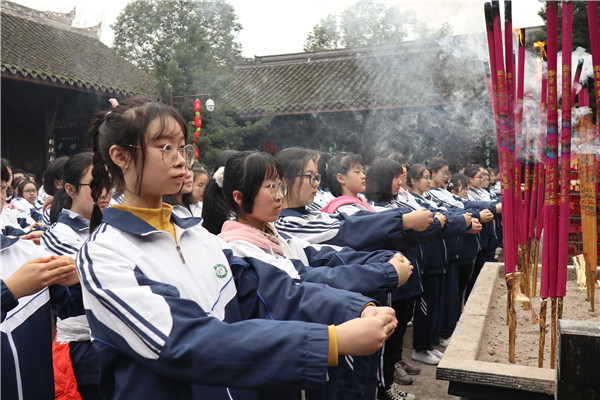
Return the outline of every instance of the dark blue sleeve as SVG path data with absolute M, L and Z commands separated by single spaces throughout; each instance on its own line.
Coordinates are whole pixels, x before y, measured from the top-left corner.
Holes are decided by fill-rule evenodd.
M 394 243 L 401 239 L 406 235 L 403 227 L 403 214 L 398 208 L 376 213 L 366 211 L 360 211 L 352 215 L 347 215 L 343 213 L 336 214 L 335 216 L 340 222 L 339 231 L 335 237 L 326 242 L 326 243 L 341 246 L 348 246 L 356 250 L 364 250 L 395 249 Z
M 250 257 L 244 259 L 232 256 L 229 251 L 224 251 L 228 257 L 235 280 L 238 293 L 238 297 L 243 319 L 262 318 L 278 320 L 292 320 L 312 322 L 327 324 L 340 324 L 354 318 L 359 317 L 365 305 L 373 300 L 359 294 L 317 283 L 307 282 L 298 283 L 285 272 L 271 265 Z
M 18 300 L 14 297 L 12 293 L 6 285 L 3 279 L 0 279 L 1 293 L 1 321 L 5 321 L 4 320 L 8 312 L 13 309 L 18 305 Z

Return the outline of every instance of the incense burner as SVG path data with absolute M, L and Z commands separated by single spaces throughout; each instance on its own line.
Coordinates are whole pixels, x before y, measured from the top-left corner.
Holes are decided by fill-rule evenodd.
M 437 368 L 436 379 L 450 381 L 447 393 L 474 399 L 504 399 L 508 398 L 512 400 L 523 399 L 554 399 L 555 385 L 555 370 L 544 368 L 530 367 L 511 363 L 501 364 L 477 360 L 477 355 L 480 345 L 488 311 L 493 297 L 494 285 L 497 277 L 504 272 L 504 263 L 486 263 L 479 276 L 456 328 L 449 346 Z

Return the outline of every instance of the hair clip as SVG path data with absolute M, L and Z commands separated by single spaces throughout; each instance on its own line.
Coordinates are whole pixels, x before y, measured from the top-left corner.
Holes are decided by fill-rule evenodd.
M 118 106 L 119 104 L 116 98 L 111 98 L 108 100 L 112 107 L 114 108 Z

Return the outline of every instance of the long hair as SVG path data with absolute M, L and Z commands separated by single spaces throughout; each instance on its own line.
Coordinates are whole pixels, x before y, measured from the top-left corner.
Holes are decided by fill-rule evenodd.
M 384 201 L 389 202 L 397 195 L 391 192 L 391 187 L 394 177 L 402 174 L 403 168 L 401 164 L 391 159 L 385 158 L 376 158 L 366 171 L 366 187 L 365 194 L 368 200 L 373 201 Z
M 252 151 L 243 151 L 231 155 L 224 166 L 223 188 L 219 187 L 214 178 L 209 182 L 205 191 L 202 212 L 203 226 L 213 234 L 220 234 L 223 223 L 232 216 L 238 214 L 242 211 L 247 214 L 252 213 L 255 198 L 259 191 L 264 179 L 276 179 L 282 176 L 281 168 L 274 157 L 264 152 Z M 234 190 L 242 193 L 242 205 L 241 209 L 235 201 L 233 195 Z
M 168 118 L 174 118 L 183 133 L 183 137 L 187 137 L 187 123 L 175 109 L 152 99 L 144 97 L 136 97 L 125 100 L 117 106 L 107 111 L 99 112 L 89 128 L 87 134 L 87 140 L 94 153 L 91 190 L 93 199 L 96 204 L 103 190 L 108 190 L 113 186 L 124 187 L 124 180 L 121 168 L 112 161 L 109 152 L 111 146 L 116 145 L 130 153 L 131 157 L 135 160 L 139 152 L 141 163 L 139 171 L 143 171 L 146 157 L 146 144 L 145 135 L 151 123 L 158 121 L 160 125 L 157 136 L 165 130 Z M 90 233 L 98 226 L 102 218 L 102 211 L 98 205 L 94 204 L 90 227 Z M 143 172 L 141 172 L 138 181 L 137 194 L 141 192 L 141 183 L 143 179 Z
M 412 188 L 413 186 L 412 180 L 418 181 L 419 179 L 423 178 L 424 172 L 428 169 L 426 168 L 428 167 L 423 164 L 418 163 L 413 165 L 408 169 L 407 176 L 407 185 Z
M 62 156 L 53 160 L 48 166 L 43 175 L 43 179 L 44 181 L 43 186 L 44 190 L 48 195 L 52 196 L 56 193 L 57 189 L 54 184 L 55 180 L 62 181 L 63 176 L 62 176 L 65 163 L 67 162 L 68 158 L 67 156 Z

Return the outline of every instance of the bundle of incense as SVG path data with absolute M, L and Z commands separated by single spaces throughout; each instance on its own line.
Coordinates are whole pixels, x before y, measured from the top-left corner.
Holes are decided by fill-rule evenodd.
M 540 295 L 543 299 L 556 297 L 558 258 L 558 106 L 557 83 L 557 57 L 558 23 L 557 2 L 547 2 L 547 31 L 548 81 L 548 109 L 547 132 L 546 161 L 546 177 L 544 209 L 544 228 Z M 555 315 L 556 302 L 552 301 L 552 315 Z M 551 331 L 553 341 L 555 332 Z M 554 353 L 554 347 L 550 350 Z M 551 363 L 551 369 L 555 365 Z

